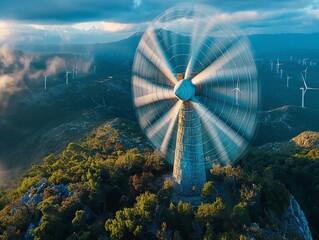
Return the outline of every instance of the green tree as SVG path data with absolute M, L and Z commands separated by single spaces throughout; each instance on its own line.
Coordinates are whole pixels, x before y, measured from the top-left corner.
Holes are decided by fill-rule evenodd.
M 244 225 L 249 226 L 251 222 L 251 220 L 247 207 L 247 202 L 241 202 L 234 206 L 234 207 L 231 214 L 231 218 L 234 223 L 236 226 L 240 226 Z
M 217 198 L 216 201 L 210 204 L 203 204 L 198 207 L 196 214 L 196 218 L 203 222 L 207 222 L 212 223 L 215 218 L 221 215 L 225 208 L 225 206 L 222 201 L 221 198 Z
M 203 187 L 201 192 L 201 196 L 206 199 L 208 199 L 212 198 L 213 194 L 214 196 L 215 191 L 214 186 L 212 181 L 209 181 L 205 183 Z
M 59 210 L 59 205 L 55 205 L 51 204 L 48 200 L 44 201 L 40 204 L 40 210 L 42 213 L 42 223 L 32 231 L 32 234 L 35 240 L 41 240 L 45 239 L 48 240 L 63 239 L 66 233 L 67 227 L 63 219 L 63 217 L 60 211 Z
M 85 224 L 85 214 L 86 214 L 84 210 L 78 210 L 75 212 L 75 216 L 72 221 L 73 226 L 78 227 L 83 227 Z
M 137 202 L 136 202 L 135 206 L 134 206 L 138 214 L 139 214 L 143 217 L 145 217 L 149 218 L 155 211 L 156 207 L 158 203 L 157 195 L 153 194 L 149 192 L 145 192 L 144 194 L 139 195 L 136 199 Z
M 117 211 L 114 219 L 108 219 L 105 224 L 105 229 L 110 232 L 110 238 L 113 239 L 123 239 L 127 238 L 132 237 L 132 234 L 136 229 L 138 225 L 137 219 L 136 212 L 134 208 L 125 208 L 122 210 Z

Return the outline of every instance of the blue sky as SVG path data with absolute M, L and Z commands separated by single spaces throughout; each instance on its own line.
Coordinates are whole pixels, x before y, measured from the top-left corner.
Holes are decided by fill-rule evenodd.
M 274 33 L 306 33 L 319 32 L 319 0 L 223 0 L 199 0 L 195 1 L 165 0 L 63 0 L 12 0 L 8 1 L 0 0 L 0 43 L 18 44 L 23 43 L 81 43 L 107 42 L 114 41 L 127 37 L 137 31 L 144 31 L 151 20 L 165 10 L 181 2 L 193 2 L 209 4 L 219 9 L 224 18 L 240 25 L 247 34 Z

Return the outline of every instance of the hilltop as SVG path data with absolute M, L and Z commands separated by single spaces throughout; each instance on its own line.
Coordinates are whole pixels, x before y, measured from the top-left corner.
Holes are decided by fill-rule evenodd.
M 121 119 L 115 119 L 106 122 L 94 129 L 79 143 L 71 143 L 59 154 L 51 154 L 45 157 L 42 163 L 36 164 L 21 178 L 16 188 L 0 193 L 0 232 L 2 239 L 31 239 L 35 238 L 52 239 L 97 239 L 109 237 L 113 239 L 162 239 L 175 237 L 182 239 L 202 238 L 233 239 L 253 237 L 257 239 L 275 239 L 283 234 L 292 238 L 299 235 L 292 227 L 286 228 L 286 224 L 296 227 L 287 217 L 292 215 L 288 210 L 293 206 L 288 190 L 279 180 L 271 175 L 276 173 L 258 164 L 258 171 L 254 172 L 255 168 L 248 165 L 255 161 L 254 151 L 237 166 L 214 166 L 208 175 L 209 182 L 203 188 L 201 195 L 193 205 L 174 194 L 172 181 L 169 177 L 172 167 L 167 165 L 157 151 L 153 150 L 141 133 L 136 123 Z M 315 202 L 305 207 L 309 215 Z M 299 159 L 291 155 L 287 156 L 293 163 Z M 315 226 L 316 222 L 312 217 L 311 225 Z M 308 165 L 309 158 L 302 155 Z M 266 156 L 262 161 L 271 161 Z M 261 146 L 256 152 L 264 151 Z
M 295 197 L 303 210 L 304 210 L 313 232 L 314 238 L 318 237 L 319 221 L 318 222 L 319 190 L 318 186 L 319 180 L 319 132 L 306 131 L 301 133 L 298 135 L 287 141 L 279 142 L 272 142 L 253 148 L 244 159 L 240 160 L 240 164 L 245 170 L 258 175 L 265 175 L 284 184 Z

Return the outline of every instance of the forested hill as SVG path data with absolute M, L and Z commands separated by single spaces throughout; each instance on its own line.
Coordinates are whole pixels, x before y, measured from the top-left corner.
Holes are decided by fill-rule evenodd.
M 181 198 L 174 194 L 173 184 L 170 179 L 171 167 L 167 165 L 157 151 L 154 151 L 141 134 L 137 124 L 121 119 L 115 119 L 95 129 L 79 143 L 70 143 L 60 155 L 50 155 L 44 158 L 41 164 L 35 165 L 25 174 L 14 189 L 0 192 L 0 239 L 70 239 L 215 239 L 279 239 L 284 235 L 290 239 L 298 239 L 298 234 L 283 217 L 287 215 L 290 196 L 289 191 L 294 192 L 298 198 L 307 193 L 315 186 L 312 204 L 305 200 L 303 207 L 307 208 L 309 215 L 318 205 L 315 193 L 319 188 L 318 176 L 314 174 L 318 169 L 318 145 L 301 145 L 297 142 L 277 157 L 266 147 L 256 149 L 236 166 L 215 166 L 208 174 L 208 181 L 202 189 L 202 196 L 195 198 Z M 312 185 L 305 188 L 298 188 L 293 184 L 301 179 L 304 173 L 309 175 Z M 287 175 L 292 178 L 280 179 L 278 166 L 282 167 Z M 311 226 L 315 229 L 317 223 L 311 218 Z

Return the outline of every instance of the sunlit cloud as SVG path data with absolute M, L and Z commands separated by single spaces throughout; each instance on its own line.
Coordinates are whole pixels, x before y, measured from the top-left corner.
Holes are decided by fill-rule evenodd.
M 114 32 L 118 32 L 125 31 L 129 30 L 133 28 L 134 24 L 121 23 L 115 22 L 100 21 L 97 21 L 93 22 L 85 22 L 74 24 L 71 26 L 75 29 L 83 31 L 97 31 Z
M 113 22 L 102 22 L 103 30 L 107 32 L 118 32 L 131 29 L 132 28 L 132 24 L 117 23 Z
M 258 19 L 260 15 L 259 15 L 257 11 L 240 11 L 242 12 L 230 13 L 223 13 L 215 17 L 220 21 L 224 21 L 237 23 L 250 21 L 254 21 Z
M 9 23 L 5 22 L 0 22 L 0 41 L 3 41 L 8 39 L 12 32 L 12 28 L 11 28 Z

